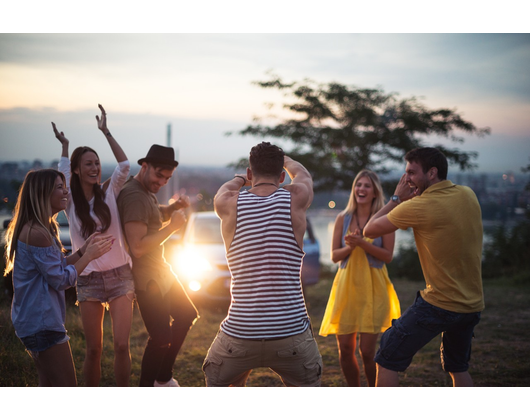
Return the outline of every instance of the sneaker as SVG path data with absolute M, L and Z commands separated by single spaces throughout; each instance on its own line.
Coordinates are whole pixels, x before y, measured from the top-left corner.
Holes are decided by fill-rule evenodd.
M 180 386 L 175 378 L 170 378 L 172 379 L 165 383 L 159 383 L 159 382 L 155 380 L 154 385 L 154 387 L 180 387 Z

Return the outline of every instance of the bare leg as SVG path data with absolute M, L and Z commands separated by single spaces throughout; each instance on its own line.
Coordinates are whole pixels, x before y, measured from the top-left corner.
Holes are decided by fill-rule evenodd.
M 367 379 L 368 386 L 375 387 L 376 379 L 376 364 L 374 360 L 376 349 L 377 341 L 379 334 L 360 333 L 360 342 L 359 344 L 361 357 L 362 357 L 365 375 Z
M 360 387 L 360 372 L 357 360 L 355 356 L 356 342 L 356 333 L 343 335 L 336 335 L 339 348 L 339 357 L 341 368 L 346 379 L 348 386 L 353 387 Z
M 474 386 L 473 381 L 470 374 L 466 371 L 467 372 L 451 373 L 450 371 L 450 375 L 452 378 L 454 387 L 472 387 Z
M 128 296 L 124 295 L 113 300 L 109 303 L 112 322 L 114 349 L 114 370 L 117 386 L 122 387 L 128 387 L 131 370 L 131 358 L 129 346 L 129 340 L 132 321 L 132 301 Z
M 39 377 L 39 386 L 51 386 L 58 387 L 77 386 L 76 373 L 69 342 L 59 344 L 39 353 L 35 362 Z
M 399 379 L 398 372 L 392 371 L 384 368 L 377 363 L 377 372 L 376 387 L 395 387 L 399 386 Z
M 86 343 L 86 352 L 83 370 L 85 386 L 99 386 L 101 374 L 101 357 L 103 342 L 103 321 L 105 307 L 98 301 L 85 301 L 80 303 L 81 314 Z

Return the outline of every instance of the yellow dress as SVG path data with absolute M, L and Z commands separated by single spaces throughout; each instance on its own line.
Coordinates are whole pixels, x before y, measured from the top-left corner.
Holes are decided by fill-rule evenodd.
M 400 317 L 400 304 L 396 293 L 388 275 L 386 264 L 379 268 L 370 267 L 365 251 L 359 247 L 355 247 L 349 258 L 345 268 L 339 268 L 334 280 L 320 330 L 319 335 L 326 336 L 331 334 L 340 335 L 355 333 L 381 333 L 391 326 L 391 321 Z M 363 238 L 367 241 L 374 242 L 370 239 Z

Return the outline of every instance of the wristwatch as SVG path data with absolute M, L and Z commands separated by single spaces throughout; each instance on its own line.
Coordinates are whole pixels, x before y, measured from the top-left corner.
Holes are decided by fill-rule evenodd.
M 391 195 L 391 200 L 397 204 L 401 203 L 401 201 L 398 195 L 393 195 L 392 197 Z

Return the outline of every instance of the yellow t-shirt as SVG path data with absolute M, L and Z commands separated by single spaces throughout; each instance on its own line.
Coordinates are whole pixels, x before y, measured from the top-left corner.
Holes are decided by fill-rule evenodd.
M 388 214 L 388 220 L 400 229 L 412 228 L 413 230 L 419 257 L 427 287 L 421 293 L 422 297 L 431 304 L 446 310 L 462 313 L 480 312 L 484 309 L 481 268 L 483 232 L 480 206 L 475 194 L 470 188 L 453 184 L 451 181 L 445 180 L 430 186 L 419 196 L 400 204 Z

